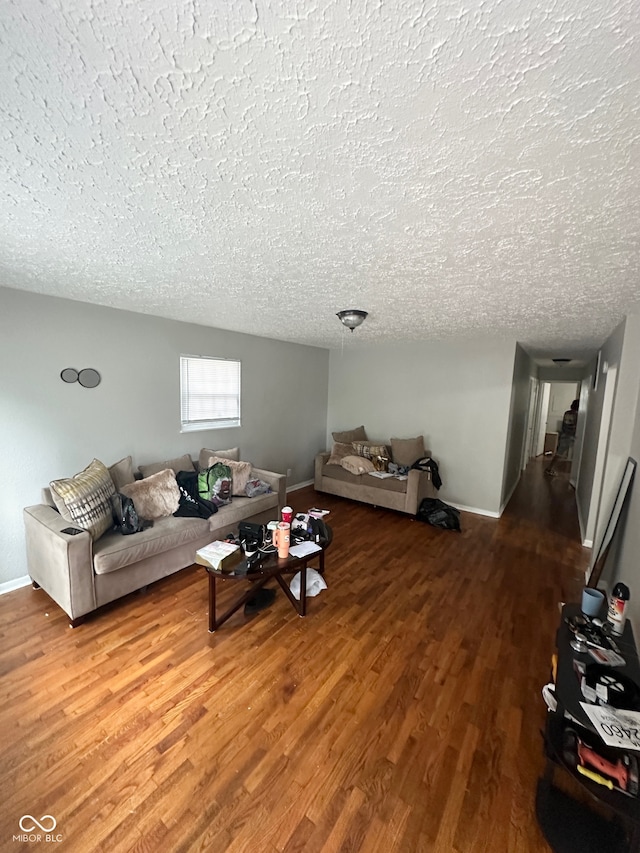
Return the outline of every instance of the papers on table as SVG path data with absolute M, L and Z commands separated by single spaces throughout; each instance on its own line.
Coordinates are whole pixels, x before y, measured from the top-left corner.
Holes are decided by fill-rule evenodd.
M 640 750 L 640 712 L 616 709 L 580 702 L 581 706 L 591 721 L 599 735 L 607 745 L 625 749 Z
M 318 544 L 308 541 L 306 541 L 290 547 L 289 552 L 290 555 L 298 558 L 304 557 L 322 550 Z
M 195 562 L 206 567 L 219 571 L 228 572 L 236 565 L 240 562 L 242 556 L 238 545 L 224 541 L 215 541 L 196 551 L 196 557 Z

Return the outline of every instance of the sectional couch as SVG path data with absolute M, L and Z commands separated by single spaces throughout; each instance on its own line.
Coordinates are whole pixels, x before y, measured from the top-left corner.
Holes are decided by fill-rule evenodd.
M 128 537 L 112 529 L 96 537 L 86 530 L 76 535 L 65 534 L 62 530 L 75 525 L 59 513 L 51 488 L 43 489 L 43 503 L 24 508 L 24 516 L 28 570 L 35 587 L 41 587 L 69 616 L 73 628 L 89 613 L 104 605 L 193 564 L 196 550 L 238 528 L 239 521 L 263 523 L 279 517 L 280 510 L 286 503 L 286 477 L 278 473 L 251 467 L 251 477 L 270 484 L 272 492 L 251 497 L 234 496 L 230 505 L 222 506 L 208 519 L 169 516 L 155 519 L 152 526 Z M 239 450 L 235 448 L 228 451 L 201 450 L 196 466 L 189 455 L 141 467 L 140 473 L 148 477 L 164 470 L 196 470 L 207 466 L 209 458 L 216 455 L 239 462 Z M 134 475 L 130 456 L 108 469 L 116 490 L 125 489 L 141 475 Z

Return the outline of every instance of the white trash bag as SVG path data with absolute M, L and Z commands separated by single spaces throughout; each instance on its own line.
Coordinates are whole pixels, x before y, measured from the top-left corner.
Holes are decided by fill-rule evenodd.
M 321 574 L 316 569 L 307 569 L 306 576 L 306 595 L 311 597 L 316 596 L 323 590 L 327 588 L 327 584 Z M 301 572 L 297 572 L 292 579 L 290 583 L 290 589 L 294 597 L 299 600 L 300 598 L 300 588 Z

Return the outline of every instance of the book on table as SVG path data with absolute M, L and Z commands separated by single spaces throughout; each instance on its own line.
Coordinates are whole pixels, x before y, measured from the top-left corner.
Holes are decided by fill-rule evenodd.
M 200 565 L 222 572 L 231 572 L 235 566 L 240 563 L 242 556 L 240 546 L 229 542 L 217 540 L 196 551 L 195 562 Z

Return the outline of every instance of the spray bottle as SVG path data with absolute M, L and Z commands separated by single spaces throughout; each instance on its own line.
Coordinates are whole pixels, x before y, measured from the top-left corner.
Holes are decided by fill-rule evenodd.
M 610 600 L 608 609 L 607 620 L 611 627 L 611 632 L 616 635 L 622 635 L 626 619 L 626 611 L 630 595 L 629 588 L 623 583 L 619 582 L 614 586 Z

